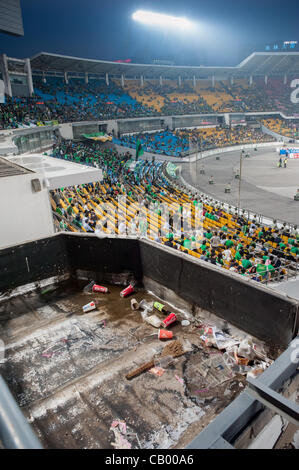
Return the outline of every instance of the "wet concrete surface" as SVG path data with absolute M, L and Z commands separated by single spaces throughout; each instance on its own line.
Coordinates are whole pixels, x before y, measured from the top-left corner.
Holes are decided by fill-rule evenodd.
M 299 204 L 293 198 L 297 190 L 299 173 L 299 162 L 295 159 L 289 160 L 286 169 L 276 167 L 279 157 L 276 151 L 277 145 L 264 149 L 260 148 L 257 152 L 249 150 L 250 158 L 242 158 L 242 172 L 240 205 L 242 209 L 247 209 L 270 218 L 285 220 L 295 224 L 299 224 Z M 210 156 L 193 163 L 182 163 L 182 175 L 186 182 L 206 194 L 226 203 L 237 206 L 239 195 L 239 179 L 234 179 L 234 172 L 240 170 L 240 151 L 232 151 L 217 155 L 221 158 L 217 161 L 215 156 Z M 231 193 L 225 193 L 225 188 L 229 182 L 231 186 Z M 205 166 L 205 175 L 200 174 L 201 165 Z M 212 174 L 215 184 L 210 186 L 209 181 Z
M 0 302 L 0 335 L 6 346 L 6 360 L 0 371 L 45 448 L 111 448 L 114 437 L 110 427 L 113 420 L 124 420 L 131 434 L 128 440 L 133 448 L 183 448 L 226 406 L 244 389 L 244 376 L 234 376 L 227 371 L 226 380 L 220 385 L 208 383 L 199 372 L 199 365 L 212 354 L 222 356 L 215 348 L 206 348 L 200 339 L 200 329 L 194 324 L 183 328 L 179 322 L 168 328 L 174 332 L 174 338 L 181 341 L 186 352 L 167 368 L 161 378 L 147 372 L 129 381 L 124 378 L 126 374 L 161 352 L 166 343 L 157 339 L 158 329 L 143 322 L 139 311 L 131 311 L 130 299 L 157 300 L 154 296 L 140 289 L 128 298 L 120 298 L 121 286 L 108 286 L 109 294 L 84 294 L 81 289 L 86 282 L 76 283 L 72 285 L 61 285 L 45 294 L 32 292 Z M 82 306 L 95 299 L 99 300 L 98 309 L 82 315 Z M 165 316 L 156 311 L 154 313 L 163 320 Z

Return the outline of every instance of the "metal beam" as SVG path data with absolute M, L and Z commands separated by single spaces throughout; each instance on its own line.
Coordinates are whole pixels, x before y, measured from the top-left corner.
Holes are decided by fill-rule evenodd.
M 276 413 L 283 417 L 289 422 L 293 423 L 295 426 L 299 427 L 299 406 L 294 402 L 292 402 L 283 396 L 276 392 L 270 389 L 270 388 L 259 381 L 258 378 L 254 379 L 248 378 L 247 382 L 249 386 L 246 390 L 249 395 L 256 399 L 264 405 L 269 408 Z
M 247 389 L 240 395 L 213 420 L 186 448 L 189 449 L 205 449 L 212 448 L 217 441 L 219 445 L 227 443 L 230 444 L 247 428 L 248 424 L 260 414 L 265 409 L 265 404 L 261 402 L 260 397 L 256 398 L 251 395 L 251 391 Z M 280 355 L 276 361 L 259 377 L 259 383 L 267 387 L 267 389 L 278 390 L 282 388 L 283 384 L 293 376 L 297 371 L 297 364 L 294 360 L 294 351 L 297 350 L 299 342 L 299 335 L 290 344 L 286 351 Z

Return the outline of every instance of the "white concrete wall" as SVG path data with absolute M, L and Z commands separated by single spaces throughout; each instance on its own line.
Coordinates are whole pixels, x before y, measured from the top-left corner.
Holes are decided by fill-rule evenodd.
M 53 220 L 49 197 L 48 190 L 43 188 L 40 192 L 33 192 L 31 185 L 31 180 L 40 177 L 35 172 L 29 174 L 0 178 L 0 249 L 8 246 L 15 245 L 32 240 L 49 236 L 54 233 Z
M 59 126 L 59 130 L 62 137 L 66 139 L 73 139 L 73 130 L 72 123 L 66 123 L 64 124 L 60 124 Z
M 116 120 L 110 120 L 112 121 L 107 121 L 107 133 L 112 133 L 112 130 L 114 130 L 115 134 L 118 132 L 118 125 Z
M 262 143 L 246 144 L 226 147 L 214 149 L 212 150 L 203 151 L 202 153 L 202 157 L 200 155 L 200 153 L 191 155 L 191 157 L 185 157 L 181 160 L 182 162 L 189 161 L 193 162 L 197 160 L 195 159 L 201 160 L 201 158 L 206 158 L 207 157 L 215 155 L 233 151 L 250 149 L 259 148 L 264 148 L 276 146 L 281 146 L 281 142 L 265 142 L 267 143 Z

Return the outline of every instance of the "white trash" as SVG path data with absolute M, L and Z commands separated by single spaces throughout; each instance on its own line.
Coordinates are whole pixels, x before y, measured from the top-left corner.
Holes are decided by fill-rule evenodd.
M 140 302 L 139 307 L 141 309 L 145 309 L 149 311 L 152 311 L 153 309 L 153 302 L 146 302 L 144 299 Z
M 134 310 L 138 310 L 139 308 L 139 304 L 135 298 L 133 299 L 131 299 L 131 309 Z
M 241 342 L 237 350 L 237 354 L 238 356 L 250 359 L 252 359 L 255 355 L 253 351 L 253 344 L 251 340 L 246 339 L 242 341 Z
M 181 323 L 182 326 L 189 326 L 190 325 L 190 321 L 186 320 L 182 320 Z
M 161 325 L 161 321 L 156 315 L 152 315 L 150 316 L 145 318 L 145 321 L 151 325 L 157 328 L 159 328 Z
M 86 313 L 90 311 L 95 310 L 97 307 L 98 303 L 97 301 L 93 301 L 87 304 L 82 307 L 84 313 Z

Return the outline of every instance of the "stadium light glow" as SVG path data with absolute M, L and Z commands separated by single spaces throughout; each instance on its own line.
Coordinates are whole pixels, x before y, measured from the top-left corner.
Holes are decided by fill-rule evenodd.
M 157 26 L 170 27 L 174 27 L 182 29 L 189 29 L 194 27 L 194 23 L 183 17 L 176 17 L 164 14 L 157 13 L 141 10 L 137 10 L 131 17 L 136 21 L 150 25 Z

